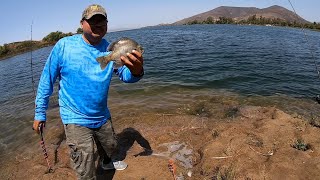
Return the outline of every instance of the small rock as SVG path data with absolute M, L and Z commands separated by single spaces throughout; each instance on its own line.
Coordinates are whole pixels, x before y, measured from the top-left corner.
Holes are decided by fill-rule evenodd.
M 192 176 L 192 172 L 190 171 L 189 170 L 187 174 L 190 178 Z

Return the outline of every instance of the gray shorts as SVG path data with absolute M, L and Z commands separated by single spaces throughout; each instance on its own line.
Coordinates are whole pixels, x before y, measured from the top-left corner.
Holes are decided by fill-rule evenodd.
M 71 164 L 75 171 L 79 179 L 95 179 L 95 164 L 94 159 L 95 147 L 97 147 L 98 155 L 99 153 L 100 158 L 105 156 L 112 157 L 116 153 L 117 147 L 117 141 L 111 120 L 108 120 L 106 124 L 103 125 L 99 128 L 89 128 L 77 125 L 71 124 L 64 125 L 66 136 L 66 142 L 70 149 L 70 154 Z

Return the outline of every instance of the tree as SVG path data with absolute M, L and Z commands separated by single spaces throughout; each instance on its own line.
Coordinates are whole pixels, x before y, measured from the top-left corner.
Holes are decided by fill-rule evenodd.
M 254 16 L 251 16 L 247 19 L 248 23 L 255 24 L 256 24 L 257 20 L 256 15 L 252 15 Z
M 215 22 L 218 24 L 225 24 L 225 17 L 219 17 L 219 19 Z
M 83 29 L 79 27 L 76 32 L 78 34 L 82 34 L 83 33 Z
M 74 34 L 70 32 L 65 34 L 66 33 L 59 32 L 61 31 L 55 31 L 57 32 L 52 32 L 48 35 L 42 39 L 43 41 L 48 42 L 56 42 L 60 39 L 64 37 L 73 35 Z
M 217 24 L 234 24 L 235 23 L 233 19 L 231 18 L 223 17 L 219 17 L 219 20 L 216 21 Z
M 213 18 L 210 16 L 209 16 L 206 21 L 205 23 L 208 24 L 214 24 Z
M 197 20 L 193 20 L 193 21 L 186 23 L 189 25 L 196 24 L 200 24 Z
M 8 44 L 4 44 L 3 46 L 0 46 L 0 55 L 4 55 L 8 53 L 9 51 L 9 49 Z

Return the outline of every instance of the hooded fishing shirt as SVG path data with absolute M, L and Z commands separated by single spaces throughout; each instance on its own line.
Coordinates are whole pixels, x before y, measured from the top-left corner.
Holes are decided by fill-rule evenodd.
M 95 58 L 108 54 L 107 49 L 108 43 L 104 38 L 99 45 L 94 46 L 86 43 L 80 34 L 60 39 L 53 48 L 46 62 L 39 82 L 36 100 L 35 116 L 35 120 L 46 121 L 46 111 L 48 108 L 49 96 L 52 94 L 55 80 L 59 77 L 59 98 L 60 114 L 63 124 L 75 124 L 92 128 L 97 128 L 104 124 L 107 120 L 111 118 L 110 112 L 107 105 L 108 99 L 108 92 L 111 79 L 114 72 L 119 76 L 120 80 L 127 83 L 133 83 L 139 81 L 140 77 L 134 77 L 126 66 L 123 66 L 116 71 L 113 68 L 113 61 L 109 63 L 103 71 Z

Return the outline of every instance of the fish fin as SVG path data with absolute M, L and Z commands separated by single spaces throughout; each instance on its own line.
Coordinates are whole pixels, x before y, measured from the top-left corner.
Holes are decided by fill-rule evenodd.
M 141 51 L 141 54 L 145 53 L 144 52 L 144 48 L 140 45 L 138 45 L 137 49 Z
M 119 41 L 114 41 L 116 42 L 112 42 L 111 45 L 110 43 L 107 49 L 108 51 L 112 51 L 114 48 L 114 47 L 118 42 Z

